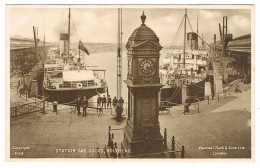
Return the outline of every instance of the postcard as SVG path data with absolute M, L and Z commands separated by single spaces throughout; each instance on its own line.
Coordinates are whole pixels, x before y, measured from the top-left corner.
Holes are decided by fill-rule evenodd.
M 254 161 L 255 146 L 254 137 L 254 24 L 254 5 L 78 5 L 6 5 L 6 90 L 6 161 L 17 161 L 41 159 L 74 161 L 111 160 L 117 161 L 126 160 L 153 160 L 158 159 L 175 161 L 208 161 Z

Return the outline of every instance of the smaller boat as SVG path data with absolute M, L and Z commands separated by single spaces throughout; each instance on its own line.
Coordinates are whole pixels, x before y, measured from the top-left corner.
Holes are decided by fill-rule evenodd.
M 60 36 L 60 40 L 64 42 L 64 49 L 62 54 L 59 49 L 50 49 L 44 64 L 44 75 L 43 88 L 44 96 L 48 97 L 47 100 L 52 102 L 56 101 L 59 103 L 69 103 L 74 101 L 78 96 L 82 97 L 84 96 L 88 99 L 99 94 L 107 92 L 107 86 L 105 78 L 105 69 L 99 69 L 98 67 L 89 65 L 87 63 L 87 58 L 85 54 L 90 55 L 87 49 L 81 41 L 79 41 L 78 50 L 76 49 L 70 48 L 70 9 L 69 12 L 69 29 L 68 33 L 62 33 Z

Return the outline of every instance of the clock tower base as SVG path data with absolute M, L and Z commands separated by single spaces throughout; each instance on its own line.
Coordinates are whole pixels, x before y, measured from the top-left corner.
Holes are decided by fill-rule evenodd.
M 157 126 L 136 127 L 131 123 L 131 120 L 127 120 L 127 124 L 124 128 L 124 139 L 122 145 L 123 149 L 130 149 L 130 153 L 125 154 L 130 157 L 139 157 L 143 155 L 145 157 L 154 157 L 158 158 L 158 156 L 161 157 L 161 153 L 164 149 L 163 148 L 163 142 L 164 140 L 160 132 L 160 128 L 159 125 Z

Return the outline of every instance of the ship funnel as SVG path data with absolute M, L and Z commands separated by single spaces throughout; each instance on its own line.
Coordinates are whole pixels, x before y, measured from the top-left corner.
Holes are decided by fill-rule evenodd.
M 197 34 L 193 32 L 189 32 L 188 34 L 187 32 L 187 41 L 189 48 L 189 49 L 194 50 L 198 50 L 198 35 Z

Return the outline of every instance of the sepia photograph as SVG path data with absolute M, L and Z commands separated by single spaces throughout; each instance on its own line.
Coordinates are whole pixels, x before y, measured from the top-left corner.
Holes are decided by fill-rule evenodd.
M 6 75 L 8 79 L 6 83 L 6 157 L 8 161 L 21 161 L 25 159 L 60 159 L 89 160 L 98 159 L 119 161 L 126 159 L 156 159 L 185 161 L 189 159 L 201 160 L 252 161 L 255 153 L 254 102 L 254 5 L 65 5 L 10 5 L 5 5 L 6 21 Z

